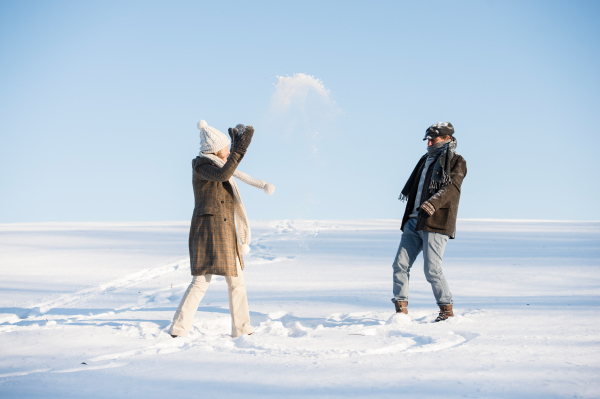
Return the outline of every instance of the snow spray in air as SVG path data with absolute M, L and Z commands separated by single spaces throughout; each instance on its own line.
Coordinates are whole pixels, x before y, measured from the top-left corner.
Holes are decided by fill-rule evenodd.
M 271 99 L 266 126 L 271 138 L 284 153 L 277 160 L 282 163 L 281 170 L 286 172 L 285 179 L 290 187 L 290 198 L 286 199 L 290 210 L 289 218 L 307 218 L 324 217 L 316 212 L 321 198 L 326 195 L 328 155 L 333 148 L 337 137 L 336 125 L 343 112 L 332 97 L 331 91 L 326 88 L 321 80 L 306 74 L 298 73 L 291 76 L 278 76 Z

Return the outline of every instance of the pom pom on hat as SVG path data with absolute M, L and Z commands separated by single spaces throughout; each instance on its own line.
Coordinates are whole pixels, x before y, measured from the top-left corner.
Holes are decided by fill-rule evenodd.
M 250 246 L 248 244 L 244 244 L 240 246 L 240 253 L 243 255 L 247 255 L 250 251 Z
M 201 130 L 207 128 L 208 126 L 207 122 L 204 120 L 200 120 L 197 125 L 199 130 L 200 128 Z
M 267 195 L 271 195 L 273 194 L 275 190 L 275 186 L 273 184 L 269 183 L 267 183 L 264 187 L 263 189 L 264 191 Z

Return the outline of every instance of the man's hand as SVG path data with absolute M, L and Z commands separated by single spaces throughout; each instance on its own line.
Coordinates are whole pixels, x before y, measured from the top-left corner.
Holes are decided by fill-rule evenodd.
M 423 203 L 419 209 L 418 214 L 418 216 L 423 217 L 421 218 L 426 219 L 433 215 L 435 211 L 435 208 L 427 201 Z

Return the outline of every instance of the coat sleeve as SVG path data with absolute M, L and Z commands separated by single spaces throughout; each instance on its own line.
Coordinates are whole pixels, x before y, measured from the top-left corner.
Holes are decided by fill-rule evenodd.
M 453 200 L 460 197 L 461 188 L 463 180 L 467 173 L 467 168 L 466 161 L 459 155 L 451 170 L 451 184 L 443 187 L 427 200 L 435 209 L 443 208 L 449 204 Z
M 230 179 L 244 155 L 245 154 L 235 151 L 230 155 L 228 160 L 222 168 L 221 168 L 209 163 L 203 163 L 194 167 L 194 169 L 201 179 L 216 182 L 225 182 Z

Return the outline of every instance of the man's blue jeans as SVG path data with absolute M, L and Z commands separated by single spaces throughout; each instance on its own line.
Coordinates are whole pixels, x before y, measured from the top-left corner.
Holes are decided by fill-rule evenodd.
M 415 231 L 417 218 L 411 218 L 406 222 L 397 254 L 393 264 L 393 291 L 394 297 L 391 302 L 408 301 L 410 271 L 413 264 L 420 252 L 423 251 L 424 263 L 424 269 L 426 280 L 431 284 L 434 295 L 438 305 L 445 305 L 452 304 L 452 297 L 441 267 L 443 255 L 449 236 L 443 234 L 426 231 Z

